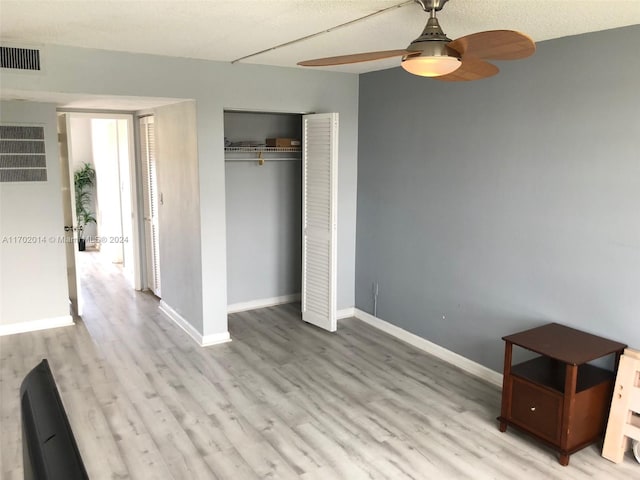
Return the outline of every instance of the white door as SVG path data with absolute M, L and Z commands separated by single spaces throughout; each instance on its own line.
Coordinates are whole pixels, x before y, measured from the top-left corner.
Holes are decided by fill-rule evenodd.
M 159 255 L 158 199 L 156 169 L 154 119 L 152 115 L 140 119 L 140 131 L 141 147 L 144 206 L 145 244 L 146 256 L 146 268 L 147 286 L 156 296 L 161 297 L 161 289 Z
M 338 113 L 303 115 L 303 160 L 302 279 L 302 319 L 307 322 L 332 332 L 337 329 L 337 280 L 337 209 Z
M 80 277 L 77 266 L 77 221 L 75 211 L 75 195 L 73 173 L 70 168 L 70 161 L 71 151 L 68 136 L 70 129 L 70 120 L 67 114 L 58 115 L 58 126 L 59 156 L 61 168 L 61 177 L 63 204 L 65 247 L 69 298 L 74 314 L 78 316 L 82 316 L 82 302 L 80 284 Z

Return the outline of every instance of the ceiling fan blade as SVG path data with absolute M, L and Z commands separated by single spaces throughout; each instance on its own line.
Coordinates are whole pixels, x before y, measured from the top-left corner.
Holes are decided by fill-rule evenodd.
M 370 52 L 355 54 L 331 57 L 309 60 L 298 62 L 298 65 L 303 66 L 327 66 L 348 64 L 357 63 L 376 60 L 406 55 L 413 53 L 419 54 L 421 52 L 412 52 L 404 49 L 402 50 L 393 50 Z
M 452 82 L 469 81 L 477 80 L 490 77 L 497 74 L 500 70 L 495 65 L 473 57 L 463 57 L 461 66 L 456 70 L 449 74 L 432 78 L 442 81 Z
M 522 33 L 510 30 L 492 30 L 473 34 L 461 37 L 449 43 L 448 46 L 460 53 L 463 57 L 468 55 L 478 58 L 493 60 L 512 60 L 524 58 L 531 56 L 536 50 L 535 44 L 530 37 Z

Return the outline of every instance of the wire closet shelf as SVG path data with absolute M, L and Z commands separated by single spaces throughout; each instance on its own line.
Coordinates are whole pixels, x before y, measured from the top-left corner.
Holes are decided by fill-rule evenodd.
M 225 161 L 229 162 L 248 161 L 256 162 L 257 161 L 261 164 L 263 164 L 265 160 L 270 161 L 295 161 L 300 160 L 301 146 L 287 147 L 248 146 L 239 146 L 235 147 L 232 146 L 223 148 L 226 156 Z M 272 156 L 262 157 L 265 153 L 269 154 L 273 153 L 298 154 L 289 156 L 277 157 Z M 237 157 L 234 155 L 229 156 L 226 154 L 241 154 L 244 153 L 253 153 L 258 155 L 255 157 Z

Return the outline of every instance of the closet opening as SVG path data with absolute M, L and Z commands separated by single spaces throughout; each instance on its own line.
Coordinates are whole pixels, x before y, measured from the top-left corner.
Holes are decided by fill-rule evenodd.
M 224 114 L 226 204 L 228 313 L 300 301 L 302 268 L 302 114 L 253 112 L 226 110 Z

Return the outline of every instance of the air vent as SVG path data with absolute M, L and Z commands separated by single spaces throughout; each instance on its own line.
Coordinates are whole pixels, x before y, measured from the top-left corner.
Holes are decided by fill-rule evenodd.
M 11 182 L 40 182 L 47 181 L 46 158 L 45 151 L 44 126 L 20 126 L 0 125 L 0 183 Z
M 41 70 L 40 54 L 40 50 L 34 49 L 0 46 L 0 67 L 4 68 L 13 69 L 39 71 Z

